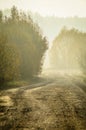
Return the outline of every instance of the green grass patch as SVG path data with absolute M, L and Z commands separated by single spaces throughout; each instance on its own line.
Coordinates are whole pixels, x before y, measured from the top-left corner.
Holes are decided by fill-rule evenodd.
M 26 86 L 30 84 L 29 81 L 23 81 L 19 80 L 21 81 L 11 81 L 1 84 L 0 85 L 0 89 L 6 89 L 19 87 Z

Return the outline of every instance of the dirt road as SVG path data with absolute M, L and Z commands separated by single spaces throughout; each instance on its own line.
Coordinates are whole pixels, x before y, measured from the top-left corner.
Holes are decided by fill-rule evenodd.
M 78 79 L 79 80 L 73 78 L 67 77 L 66 78 L 62 77 L 58 77 L 57 80 L 52 79 L 54 80 L 48 79 L 44 80 L 35 84 L 29 85 L 25 87 L 17 88 L 13 89 L 3 90 L 0 93 L 0 130 L 86 130 L 86 93 L 84 90 L 86 87 L 84 83 Z

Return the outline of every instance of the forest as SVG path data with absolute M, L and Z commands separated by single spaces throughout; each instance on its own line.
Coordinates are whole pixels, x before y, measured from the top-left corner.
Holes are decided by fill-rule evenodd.
M 72 0 L 68 1 L 63 0 L 51 1 L 47 0 L 43 1 L 38 0 L 38 2 L 33 0 L 14 0 L 16 1 L 8 0 L 0 0 L 0 5 L 1 9 L 0 14 L 0 130 L 86 130 L 86 17 L 84 17 L 84 11 L 80 10 L 82 8 L 75 6 L 80 4 L 79 1 L 76 2 Z M 72 18 L 70 11 L 74 11 L 74 5 L 76 9 L 80 11 L 77 18 L 75 12 Z M 35 14 L 36 9 L 39 9 L 38 13 L 40 13 L 43 8 L 45 16 L 41 16 L 38 14 Z M 55 11 L 56 17 L 51 15 L 47 16 L 48 10 L 50 14 L 49 8 L 51 12 Z M 28 8 L 32 11 L 29 7 L 30 5 L 33 9 L 33 14 L 30 12 L 28 12 Z M 61 13 L 65 14 L 62 17 Z M 81 11 L 83 14 L 79 15 Z M 59 11 L 59 7 L 60 9 L 62 12 Z M 9 12 L 4 12 L 7 10 Z M 65 5 L 65 8 L 62 6 Z M 70 3 L 68 6 L 68 2 Z M 58 12 L 60 13 L 58 16 Z M 65 17 L 68 16 L 68 18 Z
M 9 82 L 10 81 L 23 80 L 30 79 L 33 77 L 38 75 L 41 71 L 42 63 L 43 65 L 44 54 L 47 48 L 47 41 L 46 37 L 42 36 L 41 30 L 37 24 L 35 24 L 29 14 L 24 13 L 23 11 L 19 11 L 14 5 L 11 9 L 11 13 L 10 16 L 3 15 L 3 11 L 1 9 L 0 14 L 0 84 Z
M 86 57 L 86 32 L 82 32 L 74 28 L 72 29 L 68 29 L 65 27 L 64 27 L 59 34 L 54 40 L 52 46 L 50 50 L 49 57 L 50 55 L 50 62 L 51 68 L 55 69 L 59 71 L 65 72 L 69 74 L 72 73 L 78 74 L 83 73 L 85 76 L 86 72 L 86 59 L 85 61 Z
M 78 31 L 86 32 L 86 17 L 73 16 L 72 18 L 72 16 L 68 17 L 59 17 L 54 15 L 50 16 L 42 16 L 38 13 L 34 13 L 30 12 L 31 14 L 31 16 L 34 22 L 38 23 L 41 28 L 42 28 L 44 35 L 46 35 L 49 41 L 52 42 L 57 35 L 59 35 L 60 32 L 64 26 L 68 28 L 69 29 L 70 29 L 74 28 L 80 30 Z M 9 12 L 11 11 L 7 10 L 3 13 L 6 14 L 6 12 L 9 16 Z

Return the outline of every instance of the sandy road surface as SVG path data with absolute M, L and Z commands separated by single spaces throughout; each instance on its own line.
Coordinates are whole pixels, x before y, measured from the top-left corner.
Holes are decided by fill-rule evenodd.
M 38 83 L 24 87 L 14 89 L 2 90 L 0 93 L 0 130 L 86 130 L 86 93 L 83 88 L 86 88 L 85 83 L 76 78 L 72 78 L 68 77 L 64 78 L 65 77 L 58 77 L 57 80 L 52 80 L 50 79 L 44 80 Z

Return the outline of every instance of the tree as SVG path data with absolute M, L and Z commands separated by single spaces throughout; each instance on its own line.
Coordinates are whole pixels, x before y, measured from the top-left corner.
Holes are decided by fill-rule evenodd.
M 11 8 L 11 17 L 13 21 L 18 21 L 19 20 L 19 16 L 17 8 L 14 6 Z
M 43 38 L 39 28 L 28 15 L 22 12 L 20 14 L 15 6 L 13 6 L 11 10 L 11 15 L 10 17 L 6 17 L 6 19 L 5 21 L 1 23 L 0 28 L 1 34 L 0 46 L 1 50 L 0 55 L 1 55 L 0 60 L 2 61 L 0 64 L 1 68 L 0 79 L 2 79 L 5 81 L 16 79 L 20 75 L 22 79 L 28 79 L 34 77 L 32 76 L 37 76 L 40 72 L 41 71 L 42 63 L 43 56 L 47 48 L 47 41 L 45 37 Z M 3 34 L 3 38 L 1 35 L 4 33 L 7 34 L 4 36 Z M 7 36 L 7 40 L 5 41 L 4 41 L 6 38 Z
M 85 61 L 86 57 L 86 33 L 81 32 L 73 28 L 74 29 L 67 30 L 69 29 L 63 29 L 53 42 L 53 44 L 50 50 L 50 56 L 51 68 L 53 68 L 60 72 L 73 73 L 77 74 L 84 73 L 85 75 L 86 71 L 86 59 Z
M 6 35 L 5 35 L 2 33 L 0 33 L 0 62 L 1 60 L 0 65 L 0 82 L 4 82 L 16 79 L 19 77 L 19 71 L 20 63 L 20 59 L 19 54 L 16 47 L 14 45 L 10 45 L 8 42 Z
M 0 13 L 0 24 L 3 20 L 3 14 L 1 10 Z

